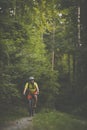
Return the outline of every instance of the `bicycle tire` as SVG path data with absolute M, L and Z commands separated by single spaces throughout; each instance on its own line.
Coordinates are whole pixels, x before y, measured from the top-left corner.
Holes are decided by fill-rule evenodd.
M 34 101 L 33 98 L 31 99 L 29 99 L 29 114 L 30 116 L 34 116 L 35 112 L 35 110 L 33 106 Z

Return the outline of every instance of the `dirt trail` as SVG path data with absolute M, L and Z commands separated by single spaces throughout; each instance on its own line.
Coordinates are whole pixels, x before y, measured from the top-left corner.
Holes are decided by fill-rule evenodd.
M 32 125 L 32 117 L 24 117 L 26 118 L 22 118 L 18 120 L 7 123 L 6 125 L 1 128 L 0 129 L 1 130 L 27 130 L 28 127 L 28 130 L 33 130 Z

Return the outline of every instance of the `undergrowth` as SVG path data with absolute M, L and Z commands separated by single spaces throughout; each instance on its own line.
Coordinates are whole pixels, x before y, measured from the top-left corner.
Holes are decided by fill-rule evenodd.
M 66 113 L 54 111 L 50 111 L 52 112 L 42 112 L 36 115 L 34 119 L 34 129 L 37 130 L 87 130 L 87 121 L 85 120 L 81 120 L 81 118 L 79 117 L 74 116 Z

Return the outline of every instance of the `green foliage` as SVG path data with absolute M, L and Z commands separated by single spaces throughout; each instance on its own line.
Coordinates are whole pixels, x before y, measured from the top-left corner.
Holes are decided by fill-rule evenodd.
M 77 47 L 78 40 L 77 36 L 78 32 L 77 24 L 77 1 L 73 0 L 74 1 L 68 0 L 65 1 L 61 0 L 54 0 L 51 2 L 46 0 L 40 1 L 36 0 L 30 1 L 20 0 L 18 1 L 4 0 L 0 2 L 0 78 L 1 82 L 0 87 L 0 98 L 2 103 L 6 103 L 6 97 L 8 96 L 8 103 L 14 101 L 19 103 L 18 99 L 21 100 L 22 95 L 20 94 L 23 90 L 23 87 L 25 82 L 29 76 L 33 75 L 38 83 L 40 87 L 40 101 L 39 105 L 43 108 L 43 105 L 47 107 L 55 107 L 55 103 L 57 105 L 58 97 L 62 97 L 62 104 L 66 102 L 71 101 L 73 94 L 79 99 L 80 96 L 85 94 L 84 99 L 87 97 L 85 92 L 87 84 L 86 79 L 86 62 L 87 57 L 86 54 L 87 50 L 86 43 L 86 35 L 87 34 L 82 35 L 82 45 L 84 46 Z M 54 52 L 54 70 L 52 70 L 52 52 Z M 77 93 L 79 88 L 80 94 Z M 83 34 L 84 30 L 83 28 L 82 33 Z M 60 100 L 59 102 L 61 102 L 61 98 Z
M 14 102 L 18 102 L 18 99 L 20 99 L 20 90 L 23 91 L 21 87 L 17 87 L 20 86 L 25 81 L 28 76 L 33 75 L 38 79 L 45 73 L 47 74 L 49 69 L 51 69 L 51 67 L 47 54 L 47 50 L 46 52 L 45 46 L 42 35 L 45 31 L 44 29 L 47 21 L 46 22 L 46 18 L 44 15 L 44 11 L 41 12 L 41 9 L 37 8 L 40 7 L 34 4 L 37 4 L 33 2 L 31 7 L 28 2 L 24 3 L 24 1 L 20 1 L 16 3 L 14 0 L 11 4 L 11 1 L 5 2 L 7 1 L 2 1 L 4 2 L 0 2 L 1 4 L 0 15 L 2 19 L 0 22 L 1 22 L 0 29 L 0 50 L 1 48 L 0 55 L 0 74 L 1 74 L 0 78 L 2 83 L 0 85 L 0 89 L 1 91 L 0 95 L 1 103 L 3 104 L 7 103 L 8 104 Z M 44 82 L 48 82 L 46 84 L 50 86 L 51 95 L 53 93 L 55 93 L 56 88 L 56 86 L 54 90 L 55 83 L 55 79 L 53 84 L 51 80 L 55 74 L 55 73 L 50 72 L 48 77 L 50 77 L 50 85 L 47 80 Z M 44 3 L 42 3 L 42 7 L 45 8 Z M 28 13 L 30 9 L 31 9 L 31 13 Z M 3 7 L 4 3 L 6 7 L 6 8 Z M 8 97 L 8 101 L 6 101 L 7 96 Z M 35 16 L 32 16 L 32 12 L 33 14 Z M 7 16 L 9 18 L 6 20 Z M 28 14 L 26 17 L 26 13 Z M 5 14 L 2 13 L 4 12 Z M 45 80 L 45 76 L 44 79 Z
M 48 108 L 55 108 L 55 101 L 56 97 L 55 99 L 56 95 L 60 94 L 59 93 L 59 89 L 60 85 L 58 84 L 57 77 L 57 72 L 56 71 L 54 72 L 48 70 L 47 73 L 45 70 L 42 75 L 41 75 L 39 80 L 40 80 L 39 84 L 40 88 L 40 97 L 39 95 L 40 99 L 39 97 L 39 102 L 43 102 L 43 104 L 40 104 L 41 108 L 45 107 Z
M 67 113 L 53 112 L 45 112 L 38 114 L 34 119 L 34 128 L 37 130 L 54 130 L 52 129 L 59 130 L 74 130 L 72 129 L 77 130 L 82 130 L 82 129 L 86 130 L 87 128 L 87 121 L 82 121 L 81 119 L 71 115 L 65 114 Z

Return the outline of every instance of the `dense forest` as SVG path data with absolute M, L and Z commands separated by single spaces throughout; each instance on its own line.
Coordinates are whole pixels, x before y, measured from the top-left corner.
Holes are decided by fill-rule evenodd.
M 39 100 L 39 109 L 46 108 L 50 108 L 58 110 L 67 111 L 73 111 L 87 116 L 87 100 L 86 102 L 87 96 L 87 21 L 86 17 L 87 13 L 86 9 L 87 7 L 87 0 L 51 0 L 53 1 L 47 0 L 0 0 L 0 111 L 5 110 L 8 108 L 19 106 L 25 107 L 25 100 L 23 96 L 23 91 L 24 85 L 27 80 L 29 76 L 34 76 L 36 81 L 38 84 L 40 89 Z

